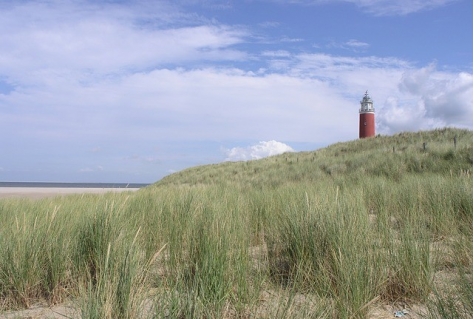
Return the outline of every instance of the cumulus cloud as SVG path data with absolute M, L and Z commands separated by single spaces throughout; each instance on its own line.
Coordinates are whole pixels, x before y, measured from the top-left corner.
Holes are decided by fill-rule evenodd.
M 442 80 L 435 80 L 434 88 L 427 89 L 421 96 L 427 111 L 427 116 L 431 118 L 442 120 L 448 125 L 454 125 L 458 124 L 467 127 L 472 127 L 473 111 L 473 78 L 471 74 L 464 73 L 460 73 L 453 77 L 448 77 Z
M 259 159 L 270 156 L 281 154 L 287 152 L 294 152 L 293 148 L 292 148 L 286 144 L 272 140 L 270 141 L 262 141 L 255 145 L 247 147 L 235 147 L 227 151 L 227 156 L 226 161 L 239 161 L 254 160 Z
M 471 74 L 463 73 L 450 73 L 437 71 L 435 64 L 422 68 L 409 70 L 403 73 L 398 86 L 400 91 L 399 96 L 404 98 L 389 97 L 381 109 L 380 116 L 380 125 L 382 129 L 391 132 L 402 130 L 409 130 L 428 129 L 443 126 L 455 126 L 465 128 L 472 128 L 473 112 L 473 79 Z
M 376 109 L 377 132 L 384 134 L 389 134 L 402 131 L 411 131 L 415 129 L 426 129 L 435 123 L 424 120 L 426 112 L 422 104 L 417 102 L 416 99 L 399 101 L 401 100 L 390 95 L 382 106 Z

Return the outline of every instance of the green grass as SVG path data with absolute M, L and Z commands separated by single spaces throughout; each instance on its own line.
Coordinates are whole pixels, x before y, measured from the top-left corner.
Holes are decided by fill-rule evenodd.
M 81 310 L 83 318 L 366 318 L 374 307 L 381 305 L 422 305 L 428 318 L 472 318 L 472 131 L 443 129 L 425 132 L 404 133 L 336 144 L 317 151 L 285 154 L 256 161 L 216 164 L 192 168 L 169 176 L 151 186 L 134 193 L 112 193 L 100 195 L 74 195 L 43 200 L 0 199 L 0 306 L 2 310 L 26 308 L 39 301 L 55 304 L 70 300 Z M 454 135 L 457 139 L 456 149 L 453 142 Z

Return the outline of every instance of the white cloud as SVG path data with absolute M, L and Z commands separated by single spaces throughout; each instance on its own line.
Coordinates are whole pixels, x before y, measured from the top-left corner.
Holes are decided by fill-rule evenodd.
M 398 15 L 405 15 L 425 10 L 428 10 L 446 5 L 459 0 L 333 0 L 335 3 L 336 1 L 343 2 L 350 2 L 360 7 L 367 12 L 377 16 Z M 308 5 L 323 5 L 331 1 L 325 0 L 290 0 L 289 2 L 293 4 Z M 288 3 L 288 0 L 262 0 L 267 1 L 283 3 Z
M 285 36 L 280 39 L 281 42 L 303 42 L 304 40 L 305 39 L 297 38 L 292 38 Z
M 357 48 L 366 48 L 370 45 L 369 44 L 355 39 L 351 39 L 344 44 L 347 46 Z
M 425 10 L 429 10 L 435 8 L 443 6 L 458 0 L 399 0 L 395 1 L 391 0 L 342 0 L 345 1 L 354 3 L 367 11 L 373 14 L 378 16 L 393 15 L 405 15 Z
M 264 51 L 262 52 L 262 56 L 267 57 L 282 57 L 287 58 L 291 56 L 291 54 L 289 51 L 283 50 L 278 50 L 276 51 Z
M 377 128 L 380 133 L 388 134 L 403 131 L 412 131 L 415 129 L 427 129 L 431 126 L 437 124 L 424 119 L 426 113 L 423 105 L 415 99 L 413 99 L 406 101 L 402 101 L 390 95 L 386 100 L 384 104 L 376 110 L 376 116 Z
M 12 6 L 4 6 L 0 12 L 0 29 L 9 31 L 2 32 L 0 68 L 0 74 L 13 84 L 30 85 L 45 84 L 44 79 L 50 76 L 74 77 L 76 81 L 87 82 L 100 76 L 109 76 L 155 67 L 192 61 L 218 60 L 240 60 L 245 58 L 245 53 L 233 50 L 230 46 L 242 42 L 247 34 L 243 28 L 220 25 L 178 25 L 171 23 L 163 12 L 170 11 L 162 3 L 154 10 L 155 14 L 137 11 L 137 6 L 122 7 L 118 5 L 104 4 L 101 8 L 90 3 L 68 2 L 58 2 L 53 5 L 43 2 L 27 2 L 22 5 Z M 149 20 L 158 23 L 158 26 L 145 23 Z
M 336 48 L 353 51 L 354 52 L 361 52 L 365 51 L 369 48 L 370 44 L 355 39 L 351 39 L 345 42 L 339 42 L 333 41 L 329 42 L 326 46 L 328 48 Z
M 90 141 L 89 150 L 101 144 L 101 155 L 113 142 L 118 145 L 129 144 L 143 148 L 159 140 L 183 141 L 188 140 L 279 140 L 318 143 L 332 143 L 357 137 L 359 101 L 367 89 L 375 101 L 378 131 L 389 135 L 402 130 L 427 128 L 443 124 L 462 127 L 472 127 L 472 75 L 463 73 L 439 72 L 431 66 L 419 69 L 402 60 L 393 58 L 332 56 L 323 54 L 288 55 L 285 68 L 256 73 L 235 68 L 157 69 L 124 75 L 110 79 L 106 78 L 84 84 L 77 81 L 73 74 L 65 78 L 60 74 L 48 74 L 47 85 L 41 88 L 25 88 L 0 97 L 3 108 L 0 123 L 3 130 L 40 138 L 54 139 L 64 143 L 73 143 L 78 140 Z M 269 65 L 281 58 L 270 56 L 265 58 Z M 149 150 L 139 154 L 145 157 Z
M 404 130 L 430 129 L 435 127 L 448 126 L 454 126 L 466 128 L 472 128 L 473 112 L 473 79 L 471 74 L 463 73 L 451 73 L 436 71 L 436 65 L 432 64 L 424 68 L 407 70 L 403 74 L 400 80 L 399 87 L 400 91 L 399 96 L 405 96 L 408 100 L 400 101 L 392 97 L 387 100 L 379 117 L 380 126 L 389 132 Z
M 472 128 L 473 83 L 472 74 L 461 72 L 438 71 L 435 64 L 431 64 L 425 67 L 417 68 L 406 61 L 395 58 L 333 56 L 325 54 L 302 54 L 286 60 L 288 72 L 295 76 L 316 78 L 329 85 L 329 91 L 337 95 L 352 99 L 353 104 L 367 88 L 372 94 L 375 101 L 378 131 L 385 134 L 391 134 L 404 130 L 411 130 L 428 129 L 445 126 L 452 126 L 466 128 Z M 334 109 L 345 112 L 349 107 L 340 109 L 337 104 L 332 103 Z
M 447 76 L 442 79 L 434 80 L 433 88 L 427 89 L 421 96 L 424 102 L 427 112 L 428 117 L 441 120 L 448 125 L 461 125 L 467 127 L 472 127 L 473 113 L 473 78 L 471 74 L 464 73 L 460 73 L 454 76 Z
M 286 144 L 272 140 L 270 141 L 262 141 L 255 145 L 247 147 L 235 147 L 231 149 L 226 151 L 227 155 L 226 161 L 240 161 L 253 160 L 260 159 L 265 157 L 272 156 L 280 154 L 287 152 L 295 152 L 292 148 Z

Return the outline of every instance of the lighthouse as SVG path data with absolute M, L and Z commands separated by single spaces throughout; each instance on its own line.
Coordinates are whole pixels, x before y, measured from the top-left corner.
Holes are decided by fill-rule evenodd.
M 360 112 L 359 133 L 359 138 L 371 137 L 375 136 L 375 110 L 373 106 L 373 102 L 369 95 L 367 90 L 365 95 L 360 102 L 360 107 L 359 114 Z

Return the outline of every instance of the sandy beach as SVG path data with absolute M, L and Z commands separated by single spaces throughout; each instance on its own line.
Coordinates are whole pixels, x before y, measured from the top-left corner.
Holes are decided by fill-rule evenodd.
M 140 188 L 66 188 L 44 187 L 0 187 L 0 199 L 5 198 L 22 198 L 37 199 L 60 196 L 72 194 L 81 194 L 92 193 L 96 194 L 100 193 L 115 192 L 136 191 Z

